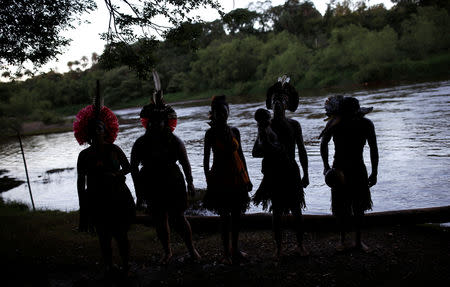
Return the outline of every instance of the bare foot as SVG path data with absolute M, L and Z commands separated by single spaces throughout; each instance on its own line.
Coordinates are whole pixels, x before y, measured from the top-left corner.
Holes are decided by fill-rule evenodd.
M 280 261 L 283 255 L 281 248 L 278 249 L 277 248 L 274 254 L 274 260 L 276 261 Z
M 370 250 L 368 246 L 364 243 L 361 240 L 359 243 L 355 243 L 354 247 L 355 249 L 360 250 L 366 253 L 368 253 Z
M 221 264 L 228 265 L 232 265 L 233 261 L 232 263 L 232 260 L 230 256 L 225 256 L 219 261 Z
M 295 251 L 293 251 L 301 257 L 304 257 L 309 256 L 309 251 L 307 250 L 306 249 L 303 244 L 301 245 L 296 247 Z
M 234 264 L 238 264 L 242 262 L 245 262 L 248 255 L 246 254 L 248 253 L 243 252 L 239 250 L 236 252 L 233 251 L 232 256 L 233 265 Z
M 194 247 L 189 253 L 190 253 L 190 256 L 193 261 L 199 261 L 201 258 L 200 254 L 198 252 Z
M 170 252 L 166 254 L 160 259 L 160 264 L 163 265 L 167 265 L 170 261 L 172 257 L 172 252 Z
M 347 249 L 345 245 L 343 244 L 345 243 L 340 242 L 336 244 L 336 251 L 338 252 L 342 252 L 346 250 Z

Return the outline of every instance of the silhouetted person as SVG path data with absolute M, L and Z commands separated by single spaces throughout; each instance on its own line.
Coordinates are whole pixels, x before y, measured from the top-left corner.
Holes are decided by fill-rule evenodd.
M 194 188 L 190 165 L 183 141 L 173 134 L 169 121 L 175 111 L 165 104 L 156 105 L 152 103 L 143 107 L 140 115 L 146 124 L 146 133 L 137 139 L 133 146 L 131 153 L 131 172 L 136 191 L 140 195 L 138 199 L 146 204 L 156 226 L 157 235 L 163 247 L 165 253 L 161 260 L 161 264 L 167 264 L 171 258 L 169 217 L 173 221 L 175 229 L 183 238 L 191 257 L 195 260 L 201 258 L 193 245 L 191 227 L 184 214 L 187 207 L 187 199 L 185 179 L 177 164 L 177 160 L 181 164 L 186 178 L 188 193 L 193 194 Z M 139 170 L 139 165 L 143 166 Z
M 269 109 L 273 108 L 275 116 L 271 120 L 269 111 L 260 109 L 254 114 L 258 124 L 258 137 L 255 143 L 252 153 L 254 157 L 263 157 L 262 167 L 263 179 L 253 198 L 255 204 L 263 203 L 263 208 L 267 209 L 270 202 L 273 215 L 273 229 L 276 246 L 276 257 L 280 257 L 282 253 L 282 240 L 281 221 L 282 215 L 291 212 L 294 218 L 297 241 L 297 252 L 302 256 L 308 255 L 303 243 L 302 210 L 305 205 L 303 188 L 307 187 L 309 183 L 307 153 L 304 145 L 301 127 L 298 122 L 285 116 L 285 110 L 295 111 L 298 105 L 298 94 L 294 87 L 288 83 L 288 78 L 282 76 L 277 83 L 270 87 L 267 93 L 266 105 Z M 295 159 L 295 150 L 297 146 L 298 152 L 304 175 L 302 179 L 299 167 Z
M 212 98 L 210 117 L 211 121 L 209 124 L 212 126 L 205 132 L 204 149 L 204 171 L 207 182 L 207 191 L 204 198 L 204 207 L 219 214 L 222 226 L 222 237 L 224 257 L 223 262 L 229 264 L 238 264 L 245 255 L 239 248 L 238 244 L 241 214 L 245 212 L 248 207 L 249 201 L 248 192 L 252 189 L 252 185 L 248 175 L 246 163 L 242 150 L 239 130 L 234 127 L 230 127 L 227 123 L 229 112 L 229 107 L 224 96 L 216 96 Z M 213 162 L 211 168 L 209 164 L 211 149 L 213 153 Z M 231 250 L 229 237 L 230 229 L 231 224 Z
M 334 96 L 328 99 L 325 105 L 327 115 L 331 117 L 321 135 L 321 155 L 324 165 L 324 172 L 326 183 L 331 187 L 332 199 L 332 213 L 337 217 L 341 235 L 337 250 L 343 250 L 345 242 L 345 233 L 353 221 L 356 229 L 355 240 L 355 247 L 360 249 L 367 250 L 367 246 L 361 241 L 361 227 L 364 211 L 372 209 L 372 202 L 369 188 L 377 183 L 378 151 L 375 131 L 373 122 L 363 116 L 372 110 L 371 108 L 360 108 L 358 99 L 351 97 Z M 372 174 L 368 177 L 363 157 L 363 149 L 367 140 L 370 150 L 370 155 L 372 170 Z M 333 167 L 331 169 L 328 160 L 328 144 L 332 137 L 335 148 Z
M 108 108 L 104 107 L 95 111 L 94 106 L 88 106 L 80 111 L 74 124 L 75 135 L 80 145 L 87 142 L 90 146 L 79 153 L 77 165 L 78 176 L 77 185 L 80 207 L 80 231 L 87 231 L 88 227 L 85 220 L 90 220 L 93 224 L 98 235 L 99 241 L 107 275 L 112 271 L 112 238 L 116 238 L 122 263 L 122 271 L 127 275 L 129 256 L 129 242 L 127 234 L 130 225 L 135 215 L 135 207 L 133 198 L 125 182 L 125 176 L 130 170 L 130 165 L 124 153 L 118 146 L 113 144 L 118 132 L 118 125 L 117 118 Z

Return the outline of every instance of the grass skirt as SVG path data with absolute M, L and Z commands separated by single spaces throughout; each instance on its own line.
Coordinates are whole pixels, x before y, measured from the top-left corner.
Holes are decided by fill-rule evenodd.
M 262 204 L 264 210 L 271 210 L 276 209 L 281 210 L 285 213 L 288 213 L 290 209 L 297 208 L 303 208 L 306 206 L 304 198 L 304 191 L 302 186 L 299 167 L 295 161 L 283 162 L 278 162 L 274 161 L 270 162 L 265 158 L 263 161 L 263 170 L 264 176 L 258 189 L 253 196 L 253 202 L 257 205 Z

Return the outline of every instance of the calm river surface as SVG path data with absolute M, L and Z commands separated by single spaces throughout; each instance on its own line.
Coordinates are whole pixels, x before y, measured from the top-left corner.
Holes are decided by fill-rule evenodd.
M 378 184 L 371 189 L 374 206 L 373 211 L 380 211 L 450 205 L 450 80 L 444 82 L 421 84 L 347 93 L 358 98 L 362 106 L 374 106 L 374 111 L 367 116 L 374 122 L 377 134 L 380 156 Z M 72 132 L 24 137 L 23 141 L 36 208 L 69 211 L 79 208 L 76 187 L 76 163 L 78 154 L 85 146 L 79 146 Z M 330 192 L 323 179 L 318 136 L 325 124 L 323 104 L 327 96 L 301 97 L 298 111 L 287 114 L 301 123 L 309 161 L 310 184 L 306 190 L 307 214 L 330 214 Z M 206 188 L 202 165 L 204 132 L 208 129 L 207 120 L 209 106 L 204 104 L 199 106 L 174 105 L 178 115 L 178 125 L 175 132 L 185 143 L 193 171 L 194 183 L 197 188 Z M 261 181 L 261 159 L 252 158 L 251 151 L 256 135 L 257 127 L 253 117 L 255 110 L 264 106 L 264 102 L 232 105 L 229 124 L 239 128 L 251 179 L 256 189 Z M 0 145 L 0 169 L 6 169 L 8 176 L 26 181 L 19 145 L 16 140 Z M 139 108 L 116 111 L 123 118 L 134 119 L 135 123 L 121 126 L 121 130 L 115 143 L 120 146 L 128 157 L 133 143 L 144 131 L 138 120 Z M 27 185 L 24 184 L 0 195 L 5 199 L 30 203 Z M 370 172 L 369 151 L 367 145 L 364 154 L 368 171 Z M 134 187 L 129 174 L 126 181 L 134 195 Z M 249 213 L 262 211 L 260 207 L 251 206 Z M 334 148 L 330 142 L 330 162 Z M 60 172 L 47 172 L 54 169 L 65 169 Z

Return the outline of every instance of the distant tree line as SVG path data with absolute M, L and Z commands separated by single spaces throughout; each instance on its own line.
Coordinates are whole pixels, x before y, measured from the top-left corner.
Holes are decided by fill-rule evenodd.
M 0 117 L 5 117 L 19 112 L 27 115 L 30 120 L 39 119 L 49 122 L 57 121 L 56 110 L 59 114 L 72 113 L 76 107 L 89 103 L 93 92 L 95 79 L 101 79 L 105 102 L 111 107 L 120 106 L 149 97 L 153 88 L 149 76 L 152 68 L 156 68 L 161 77 L 165 93 L 182 94 L 187 97 L 227 90 L 230 95 L 243 97 L 263 94 L 266 88 L 280 75 L 288 73 L 297 89 L 360 85 L 366 83 L 402 80 L 418 80 L 449 77 L 450 60 L 450 0 L 396 0 L 394 6 L 388 10 L 383 5 L 367 6 L 365 1 L 353 2 L 349 0 L 330 2 L 324 16 L 319 13 L 312 2 L 307 1 L 289 0 L 283 5 L 271 7 L 268 0 L 255 2 L 247 9 L 237 9 L 212 22 L 186 22 L 164 33 L 164 41 L 159 41 L 151 38 L 138 40 L 131 45 L 119 42 L 111 42 L 91 67 L 86 66 L 61 74 L 52 71 L 21 82 L 15 81 L 0 84 Z M 85 64 L 87 59 L 82 59 L 77 66 Z

